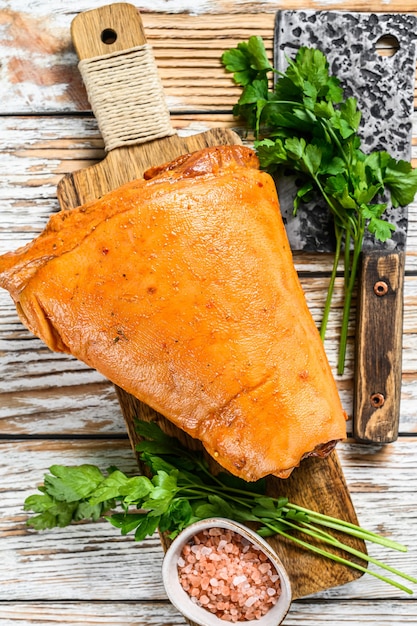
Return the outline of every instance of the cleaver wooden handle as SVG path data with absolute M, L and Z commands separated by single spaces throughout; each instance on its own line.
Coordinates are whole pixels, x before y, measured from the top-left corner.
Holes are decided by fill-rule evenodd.
M 403 306 L 403 295 L 405 252 L 363 251 L 362 256 L 362 264 L 359 285 L 356 339 L 353 435 L 359 441 L 371 443 L 388 443 L 394 441 L 398 435 L 400 408 L 402 364 Z

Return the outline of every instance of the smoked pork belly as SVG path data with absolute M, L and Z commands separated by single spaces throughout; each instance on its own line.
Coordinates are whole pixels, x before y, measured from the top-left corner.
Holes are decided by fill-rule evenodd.
M 43 233 L 25 247 L 0 257 L 0 285 L 10 292 L 22 322 L 52 350 L 72 354 L 157 411 L 193 437 L 198 439 L 221 466 L 250 482 L 270 474 L 285 478 L 307 455 L 326 455 L 346 434 L 346 418 L 320 337 L 308 308 L 294 265 L 281 215 L 275 185 L 269 174 L 260 171 L 254 150 L 241 146 L 219 146 L 184 155 L 171 163 L 148 170 L 144 178 L 129 183 L 88 204 L 52 215 Z

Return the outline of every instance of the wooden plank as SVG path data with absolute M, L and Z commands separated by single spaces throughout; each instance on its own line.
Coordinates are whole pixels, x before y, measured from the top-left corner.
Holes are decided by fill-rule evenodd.
M 0 523 L 0 553 L 3 566 L 0 573 L 0 584 L 3 599 L 49 599 L 108 600 L 127 600 L 134 597 L 137 601 L 160 598 L 163 594 L 160 571 L 163 553 L 157 536 L 136 544 L 131 537 L 122 537 L 108 522 L 74 525 L 70 527 L 39 533 L 27 528 L 25 521 L 27 516 L 22 509 L 24 498 L 35 491 L 48 467 L 55 462 L 66 464 L 92 463 L 104 469 L 110 465 L 116 465 L 124 471 L 132 473 L 138 470 L 128 441 L 39 441 L 0 443 L 2 484 L 2 517 Z M 144 578 L 138 584 L 138 576 Z
M 267 2 L 247 2 L 244 8 L 232 0 L 216 0 L 199 7 L 194 0 L 157 5 L 151 0 L 144 0 L 140 7 L 148 39 L 153 46 L 170 111 L 231 109 L 239 92 L 221 66 L 220 58 L 223 51 L 254 34 L 262 34 L 271 52 L 274 17 L 277 7 Z M 66 112 L 91 110 L 77 68 L 77 60 L 70 43 L 70 24 L 76 13 L 70 9 L 66 12 L 52 11 L 48 0 L 39 0 L 28 13 L 26 5 L 20 0 L 1 13 L 3 36 L 0 40 L 0 56 L 3 62 L 3 70 L 0 81 L 3 97 L 0 104 L 0 113 L 13 114 L 17 112 Z M 388 6 L 375 0 L 365 7 L 367 11 L 415 12 L 414 0 L 392 0 Z M 285 3 L 285 8 L 325 10 L 341 9 L 340 2 L 299 1 Z M 101 6 L 101 0 L 77 3 L 77 10 L 81 11 Z M 364 10 L 363 3 L 358 1 L 343 3 L 343 10 Z
M 188 13 L 199 16 L 205 14 L 212 15 L 218 13 L 242 13 L 241 3 L 231 0 L 173 0 L 169 2 L 157 0 L 141 0 L 140 7 L 141 11 L 145 13 L 151 12 L 170 13 Z M 341 4 L 335 0 L 290 0 L 285 2 L 287 8 L 304 9 L 310 8 L 325 9 L 337 9 Z M 276 10 L 276 6 L 271 6 L 270 0 L 248 0 L 245 4 L 245 12 L 254 13 L 271 13 Z M 50 14 L 50 6 L 47 0 L 37 0 L 30 9 L 35 19 L 41 20 Z M 391 12 L 411 12 L 416 10 L 414 4 L 409 0 L 402 2 L 398 0 L 392 0 L 389 5 Z M 83 11 L 102 6 L 101 0 L 78 0 L 77 5 L 77 11 Z M 28 9 L 27 1 L 23 0 L 13 0 L 12 5 L 13 9 L 24 17 Z M 349 0 L 344 4 L 348 10 L 364 10 L 363 0 Z M 380 11 L 385 5 L 379 0 L 371 0 L 365 7 L 370 11 Z M 66 18 L 67 14 L 72 10 L 69 6 L 62 16 L 58 10 L 54 16 L 59 26 Z
M 43 626 L 58 623 L 62 626 L 96 626 L 100 624 L 104 626 L 162 626 L 182 626 L 186 624 L 184 619 L 169 602 L 159 602 L 151 601 L 144 603 L 139 603 L 135 601 L 115 602 L 77 602 L 73 601 L 61 602 L 46 602 L 35 601 L 31 602 L 2 602 L 1 606 L 2 618 L 2 626 L 32 626 L 36 624 Z
M 168 602 L 150 602 L 143 604 L 132 602 L 52 602 L 24 602 L 3 602 L 1 606 L 2 610 L 2 626 L 32 626 L 40 623 L 45 626 L 59 622 L 60 626 L 93 626 L 99 623 L 103 626 L 174 626 L 182 626 L 187 623 Z M 294 602 L 285 621 L 285 626 L 328 626 L 363 623 L 367 626 L 407 626 L 417 623 L 417 610 L 414 602 L 393 602 L 389 600 L 344 602 L 320 601 L 309 600 L 301 602 Z
M 327 626 L 335 624 L 364 624 L 368 626 L 400 626 L 416 622 L 416 610 L 415 603 L 400 603 L 380 600 L 376 602 L 365 602 L 357 601 L 350 603 L 330 603 L 321 603 L 293 604 L 291 611 L 285 622 L 285 626 L 295 626 L 299 624 L 315 626 Z

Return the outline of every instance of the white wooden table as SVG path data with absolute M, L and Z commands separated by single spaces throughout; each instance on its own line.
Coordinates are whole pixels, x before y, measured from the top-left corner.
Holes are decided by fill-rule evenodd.
M 7 292 L 0 292 L 0 625 L 97 624 L 140 626 L 186 624 L 184 620 L 168 602 L 161 581 L 162 550 L 157 535 L 140 543 L 119 535 L 106 521 L 39 533 L 28 529 L 22 505 L 26 496 L 35 491 L 51 463 L 94 463 L 104 468 L 114 463 L 127 472 L 136 468 L 113 387 L 98 374 L 71 358 L 50 352 L 20 324 Z M 104 158 L 103 144 L 84 92 L 70 38 L 70 23 L 78 12 L 101 6 L 100 0 L 79 0 L 75 3 L 43 0 L 0 0 L 0 253 L 16 248 L 38 235 L 52 211 L 57 211 L 56 184 L 65 173 L 83 168 Z M 415 0 L 353 2 L 277 2 L 250 0 L 143 0 L 135 5 L 141 12 L 149 42 L 153 45 L 174 126 L 182 133 L 193 133 L 217 126 L 236 126 L 230 110 L 239 93 L 219 64 L 221 52 L 254 34 L 262 35 L 271 49 L 275 11 L 279 8 L 341 9 L 391 12 L 416 10 Z M 406 272 L 402 402 L 399 440 L 386 446 L 366 446 L 349 439 L 337 447 L 361 525 L 408 544 L 407 555 L 369 548 L 370 553 L 417 576 L 417 202 L 410 207 Z M 285 622 L 287 626 L 311 624 L 388 625 L 417 624 L 417 595 L 410 597 L 366 575 L 356 582 L 294 602 Z M 294 256 L 313 315 L 319 322 L 331 259 L 325 256 L 298 255 Z M 353 341 L 350 337 L 346 375 L 337 380 L 343 402 L 351 413 Z M 340 312 L 338 308 L 331 322 L 326 348 L 331 364 L 335 366 Z M 414 122 L 413 164 L 417 167 L 417 114 Z

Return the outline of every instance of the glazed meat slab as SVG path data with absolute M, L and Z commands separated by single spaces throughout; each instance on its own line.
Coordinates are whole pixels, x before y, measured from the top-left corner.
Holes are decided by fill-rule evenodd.
M 309 311 L 293 263 L 273 179 L 259 169 L 255 152 L 243 146 L 220 146 L 185 155 L 171 163 L 147 171 L 143 180 L 133 181 L 89 204 L 53 215 L 42 234 L 25 247 L 0 257 L 0 286 L 10 291 L 22 322 L 51 349 L 72 354 L 157 411 L 193 437 L 200 440 L 219 465 L 250 482 L 270 474 L 286 478 L 307 454 L 324 455 L 346 434 L 346 418 L 319 334 Z

